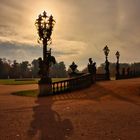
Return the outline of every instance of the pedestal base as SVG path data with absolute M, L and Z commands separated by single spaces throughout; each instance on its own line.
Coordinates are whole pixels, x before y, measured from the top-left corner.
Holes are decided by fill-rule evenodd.
M 119 80 L 120 78 L 120 74 L 116 74 L 116 80 Z
M 52 85 L 50 84 L 38 84 L 39 88 L 39 96 L 38 94 L 39 97 L 44 96 L 46 96 L 52 94 Z

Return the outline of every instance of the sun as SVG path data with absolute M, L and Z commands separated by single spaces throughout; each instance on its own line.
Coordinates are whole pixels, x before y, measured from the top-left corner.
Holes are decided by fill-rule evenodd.
M 59 10 L 57 6 L 57 5 L 49 3 L 48 3 L 45 1 L 44 0 L 41 4 L 41 2 L 36 4 L 35 6 L 34 4 L 34 9 L 32 9 L 30 17 L 31 17 L 33 23 L 36 19 L 37 19 L 39 14 L 43 14 L 44 11 L 46 11 L 48 16 L 53 15 L 53 16 L 56 20 L 56 17 L 58 21 L 58 10 Z

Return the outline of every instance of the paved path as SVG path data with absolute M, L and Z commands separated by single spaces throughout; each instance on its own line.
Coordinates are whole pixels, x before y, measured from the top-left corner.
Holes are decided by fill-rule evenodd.
M 37 87 L 37 84 L 34 84 L 30 85 L 0 85 L 0 94 L 3 94 L 8 93 L 9 94 L 13 92 L 24 90 L 31 90 L 29 89 L 33 90 L 31 89 L 37 89 L 38 85 Z
M 23 97 L 11 95 L 11 92 L 30 89 L 36 89 L 38 85 L 20 85 L 16 86 L 4 85 L 0 85 L 0 140 L 139 140 L 140 138 L 140 79 L 130 79 L 132 80 L 111 81 L 105 82 L 101 82 L 97 83 L 88 89 L 67 94 L 45 97 L 46 98 Z

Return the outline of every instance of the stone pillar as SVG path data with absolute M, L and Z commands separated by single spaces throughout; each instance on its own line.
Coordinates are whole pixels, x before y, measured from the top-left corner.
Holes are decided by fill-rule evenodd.
M 39 92 L 39 96 L 38 94 L 39 97 L 44 96 L 46 96 L 52 94 L 52 82 L 51 78 L 47 77 L 49 78 L 43 78 L 38 82 Z

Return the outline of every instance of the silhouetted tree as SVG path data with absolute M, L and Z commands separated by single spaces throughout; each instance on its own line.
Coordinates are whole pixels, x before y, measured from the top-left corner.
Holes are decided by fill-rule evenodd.
M 55 78 L 59 78 L 57 77 L 62 78 L 68 77 L 67 76 L 66 68 L 64 62 L 60 62 L 58 63 L 57 63 L 53 65 L 52 66 L 50 69 L 50 76 Z
M 30 68 L 29 67 L 30 65 L 28 61 L 24 61 L 20 63 L 20 77 L 23 78 L 30 77 Z
M 10 78 L 20 78 L 20 64 L 15 60 L 14 60 L 11 66 L 10 71 Z
M 9 76 L 10 69 L 10 65 L 8 61 L 4 58 L 2 58 L 4 59 L 0 58 L 0 78 L 8 78 Z
M 31 66 L 32 73 L 33 78 L 34 77 L 38 77 L 39 67 L 39 63 L 38 59 L 34 59 L 32 62 L 32 68 Z

